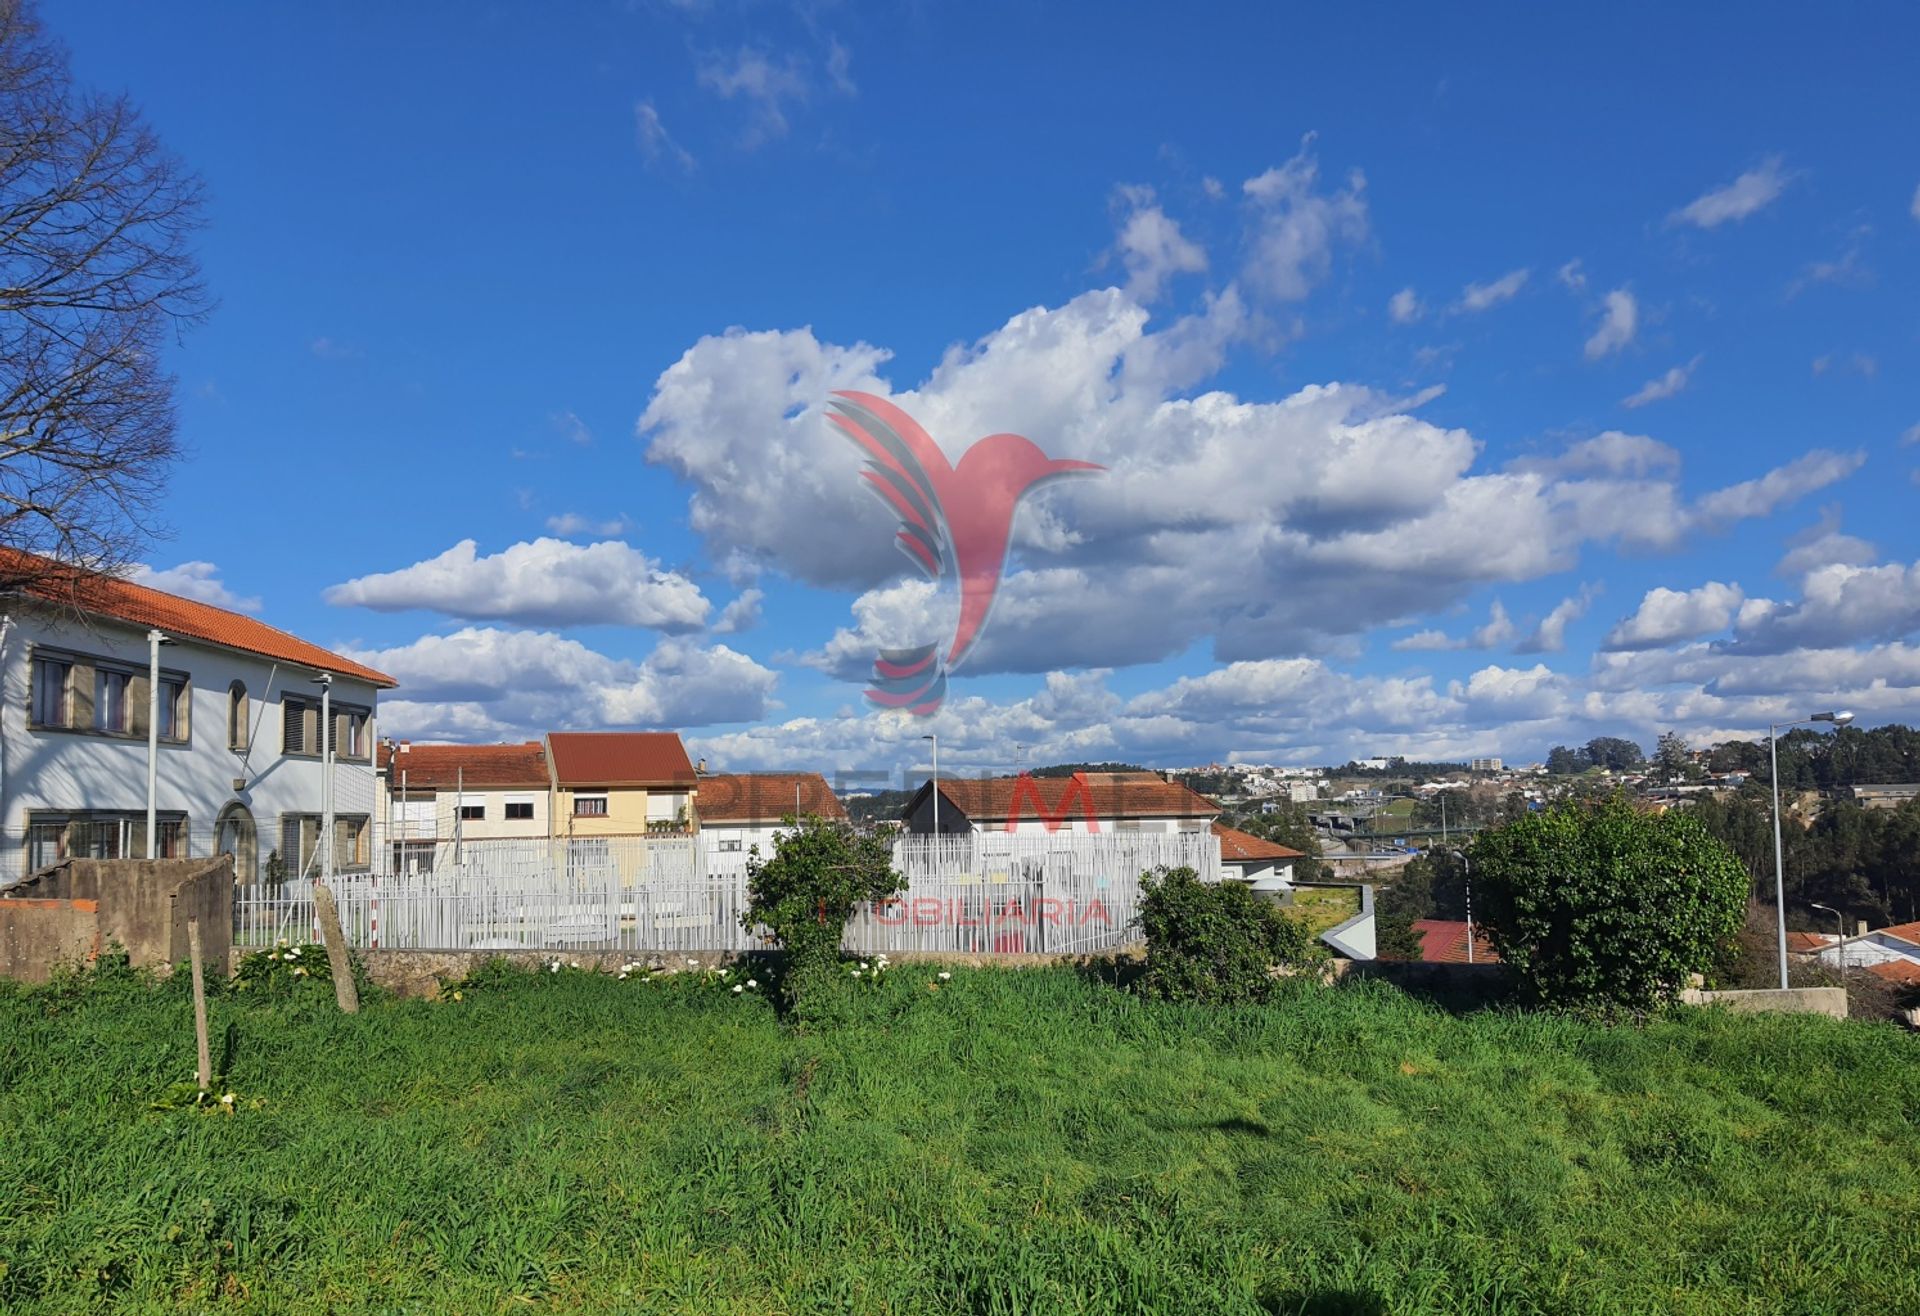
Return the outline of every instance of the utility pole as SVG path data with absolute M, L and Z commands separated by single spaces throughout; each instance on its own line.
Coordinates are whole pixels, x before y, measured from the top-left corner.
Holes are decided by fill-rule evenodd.
M 167 637 L 159 629 L 150 629 L 147 635 L 150 650 L 148 704 L 148 743 L 146 821 L 146 858 L 153 859 L 158 857 L 157 832 L 157 773 L 159 686 L 159 653 L 161 645 L 167 642 Z

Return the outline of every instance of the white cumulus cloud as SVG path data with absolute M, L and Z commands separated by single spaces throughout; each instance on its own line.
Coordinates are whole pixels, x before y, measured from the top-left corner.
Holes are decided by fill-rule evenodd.
M 145 564 L 134 565 L 127 573 L 127 579 L 134 583 L 186 598 L 239 612 L 252 613 L 260 611 L 263 605 L 259 596 L 238 596 L 220 579 L 218 566 L 208 561 L 188 561 L 169 568 L 157 569 Z
M 1610 650 L 1650 649 L 1725 631 L 1738 614 L 1746 595 L 1737 584 L 1711 582 L 1686 592 L 1659 586 L 1647 592 L 1636 612 L 1616 625 L 1606 638 L 1604 647 Z
M 324 598 L 334 606 L 359 606 L 385 612 L 420 609 L 469 620 L 505 620 L 527 625 L 629 625 L 671 632 L 697 629 L 705 624 L 711 605 L 692 580 L 659 564 L 620 540 L 580 545 L 557 539 L 543 538 L 514 544 L 500 553 L 482 556 L 474 539 L 462 540 L 439 555 L 398 570 L 359 577 L 328 588 Z

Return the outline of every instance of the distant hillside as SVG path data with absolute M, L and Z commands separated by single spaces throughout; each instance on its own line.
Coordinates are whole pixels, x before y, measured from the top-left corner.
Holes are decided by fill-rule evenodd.
M 851 819 L 857 822 L 896 821 L 900 819 L 902 811 L 919 787 L 917 782 L 911 789 L 880 791 L 868 796 L 844 799 L 843 803 Z M 1069 763 L 1040 766 L 1021 770 L 1035 777 L 1066 777 L 1078 772 L 1134 772 L 1147 770 L 1136 765 L 1120 763 Z M 994 776 L 1011 777 L 1019 773 L 1002 773 Z
M 914 790 L 885 790 L 870 795 L 844 799 L 843 804 L 851 820 L 861 823 L 899 820 L 902 810 L 914 794 Z

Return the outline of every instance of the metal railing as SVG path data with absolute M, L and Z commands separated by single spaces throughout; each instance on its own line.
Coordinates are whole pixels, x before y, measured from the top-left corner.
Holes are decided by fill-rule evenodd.
M 459 862 L 410 872 L 337 875 L 331 884 L 349 944 L 362 948 L 437 950 L 616 950 L 643 953 L 746 951 L 767 943 L 739 922 L 747 903 L 746 854 L 712 851 L 704 836 L 604 838 L 588 842 L 496 840 L 464 843 Z M 1113 948 L 1135 939 L 1141 874 L 1161 866 L 1192 866 L 1207 880 L 1219 879 L 1218 845 L 1209 833 L 1060 835 L 904 837 L 894 843 L 894 864 L 908 879 L 900 896 L 859 910 L 848 925 L 844 946 L 856 955 L 924 951 L 983 954 L 1084 953 Z M 291 879 L 278 885 L 248 884 L 236 889 L 234 944 L 245 948 L 316 939 L 311 879 Z

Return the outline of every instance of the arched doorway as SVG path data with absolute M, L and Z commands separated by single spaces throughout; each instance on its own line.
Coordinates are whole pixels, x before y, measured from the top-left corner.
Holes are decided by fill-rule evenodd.
M 233 855 L 236 882 L 251 883 L 256 880 L 258 868 L 257 833 L 254 819 L 249 808 L 238 801 L 232 801 L 222 809 L 216 820 L 215 853 Z

